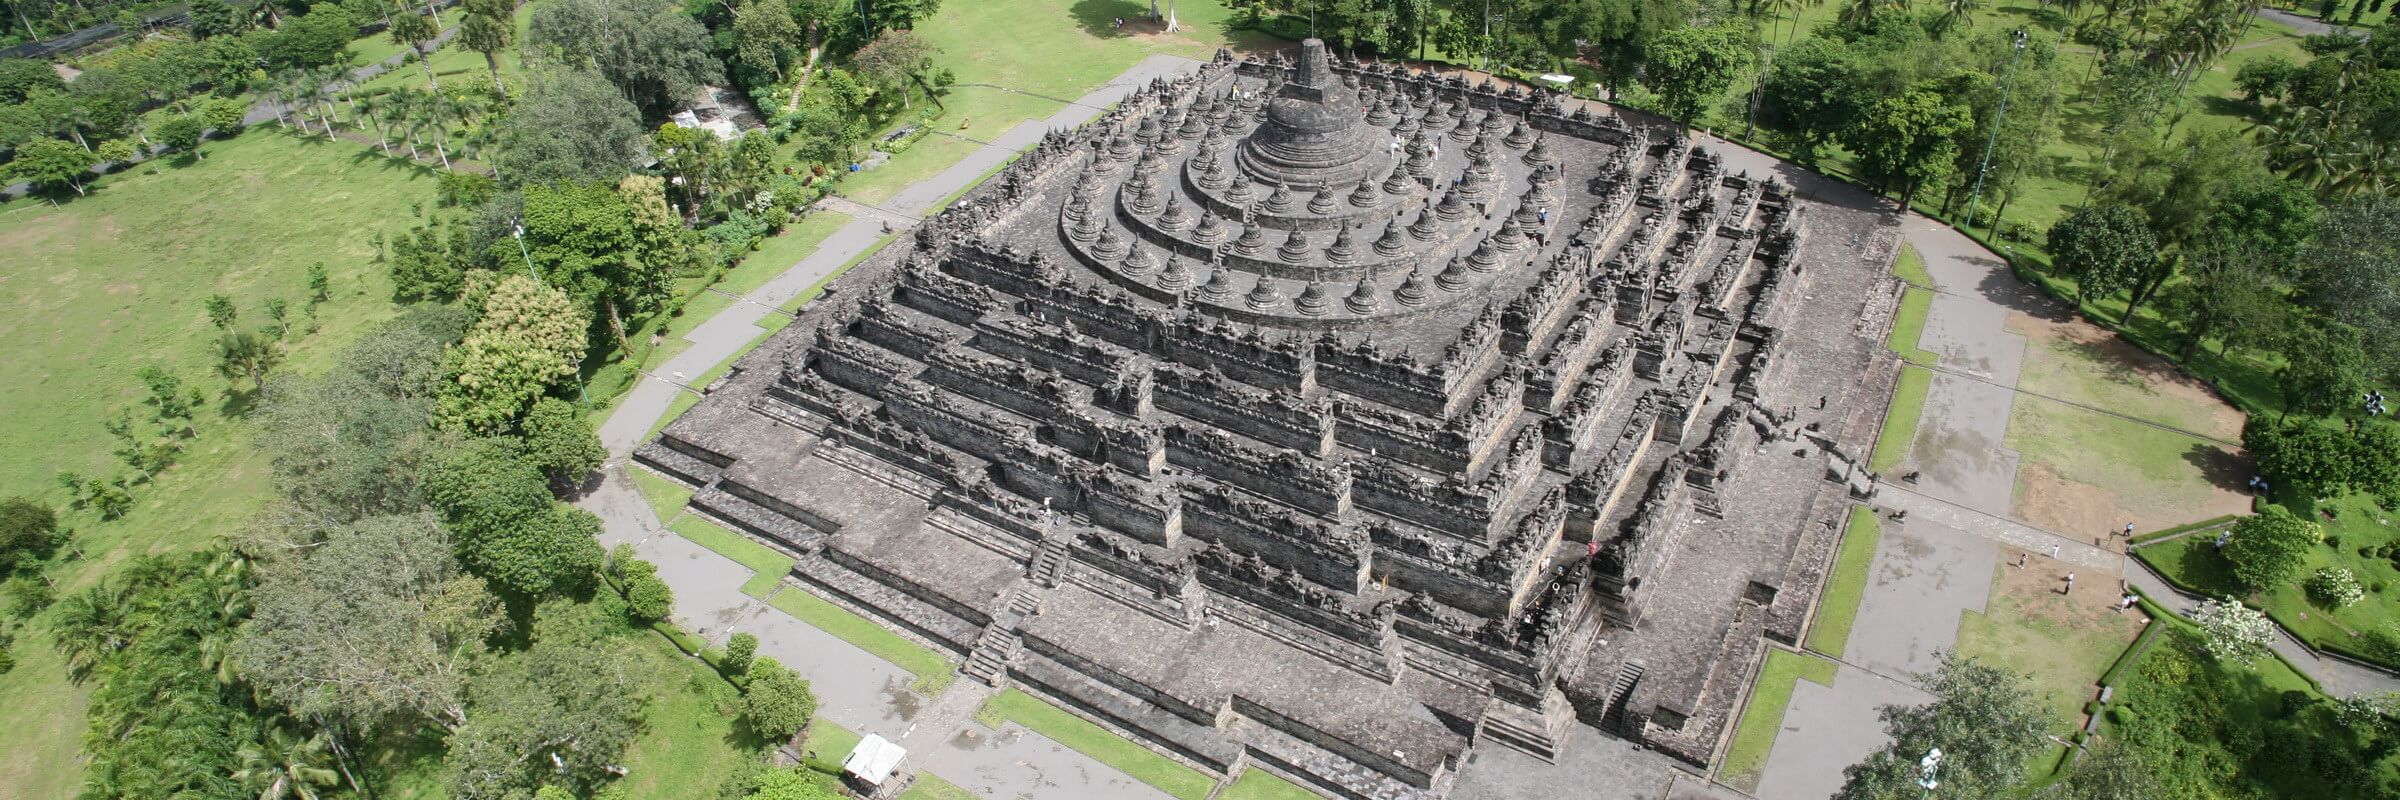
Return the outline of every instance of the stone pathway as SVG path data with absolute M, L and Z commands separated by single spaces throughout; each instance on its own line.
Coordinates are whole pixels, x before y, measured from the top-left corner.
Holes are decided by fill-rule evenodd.
M 737 631 L 758 636 L 761 651 L 807 676 L 820 697 L 820 715 L 855 732 L 880 734 L 909 748 L 912 765 L 986 798 L 1118 798 L 1166 800 L 1169 796 L 1099 761 L 1011 723 L 996 732 L 970 720 L 994 690 L 969 679 L 954 680 L 938 697 L 926 699 L 910 689 L 919 677 L 739 590 L 753 573 L 745 566 L 668 531 L 625 474 L 627 453 L 639 446 L 680 393 L 699 390 L 689 382 L 741 353 L 766 330 L 760 324 L 812 286 L 885 241 L 884 224 L 901 232 L 1039 140 L 1050 128 L 1080 125 L 1151 79 L 1194 68 L 1199 61 L 1157 54 L 1046 119 L 1022 124 L 937 175 L 909 187 L 879 207 L 832 196 L 820 203 L 854 218 L 800 261 L 685 335 L 691 346 L 646 375 L 599 428 L 612 459 L 598 485 L 577 503 L 603 519 L 602 544 L 632 543 L 676 592 L 674 620 L 716 644 Z M 800 591 L 787 580 L 777 591 Z

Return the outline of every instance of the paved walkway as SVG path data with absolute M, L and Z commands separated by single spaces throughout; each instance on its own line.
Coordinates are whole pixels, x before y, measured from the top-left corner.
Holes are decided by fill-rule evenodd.
M 831 196 L 820 204 L 853 217 L 804 258 L 684 336 L 692 345 L 636 385 L 599 429 L 612 458 L 599 485 L 577 503 L 603 519 L 602 544 L 632 543 L 640 556 L 653 562 L 676 595 L 675 621 L 716 644 L 737 631 L 758 636 L 761 651 L 809 677 L 821 700 L 820 715 L 855 732 L 880 734 L 910 748 L 910 764 L 987 798 L 1118 798 L 1164 800 L 1169 796 L 1107 765 L 1012 723 L 995 732 L 967 719 L 991 690 L 962 677 L 933 699 L 910 690 L 919 677 L 740 591 L 753 574 L 747 567 L 670 532 L 624 474 L 626 454 L 639 445 L 681 392 L 697 391 L 689 382 L 742 353 L 766 331 L 760 324 L 806 290 L 885 241 L 884 225 L 903 231 L 1034 143 L 1051 128 L 1079 126 L 1151 79 L 1197 67 L 1196 60 L 1161 55 L 1152 57 L 1046 119 L 1024 123 L 931 178 L 908 187 L 880 207 Z

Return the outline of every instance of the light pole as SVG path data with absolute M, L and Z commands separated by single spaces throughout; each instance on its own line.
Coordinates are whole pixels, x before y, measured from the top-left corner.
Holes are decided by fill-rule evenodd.
M 1932 747 L 1920 762 L 1920 772 L 1916 783 L 1923 789 L 1923 797 L 1930 797 L 1932 793 L 1939 785 L 1936 775 L 1938 766 L 1943 758 L 1943 752 L 1937 747 Z
M 546 287 L 546 283 L 530 259 L 529 252 L 524 242 L 525 230 L 520 219 L 514 226 L 513 233 L 515 239 L 519 246 L 521 255 L 528 270 L 529 276 Z
M 1762 41 L 1759 45 L 1763 51 L 1763 62 L 1758 76 L 1754 81 L 1753 90 L 1746 116 L 1744 142 L 1751 141 L 1755 127 L 1755 116 L 1760 104 L 1764 81 L 1772 68 L 1772 62 L 1777 49 L 1773 43 Z
M 1962 230 L 1971 231 L 1991 153 L 1995 146 L 2010 99 L 2014 70 L 2028 42 L 2028 34 L 2020 28 L 2014 35 L 2012 58 L 2001 83 L 2001 97 L 1983 153 L 1980 159 Z

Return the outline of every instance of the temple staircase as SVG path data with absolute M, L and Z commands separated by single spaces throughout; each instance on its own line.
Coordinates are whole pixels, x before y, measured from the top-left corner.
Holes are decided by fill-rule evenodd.
M 1640 663 L 1629 661 L 1621 666 L 1617 676 L 1609 689 L 1607 703 L 1604 709 L 1601 726 L 1603 730 L 1625 735 L 1626 703 L 1644 673 L 1644 668 Z

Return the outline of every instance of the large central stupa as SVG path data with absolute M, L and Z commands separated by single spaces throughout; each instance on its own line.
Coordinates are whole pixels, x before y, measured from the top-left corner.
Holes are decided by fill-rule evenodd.
M 1383 159 L 1374 158 L 1384 137 L 1365 122 L 1355 90 L 1345 85 L 1332 69 L 1322 40 L 1305 40 L 1296 68 L 1275 92 L 1276 98 L 1267 105 L 1265 122 L 1239 148 L 1239 165 L 1255 179 L 1267 184 L 1312 189 L 1355 184 L 1377 169 Z

